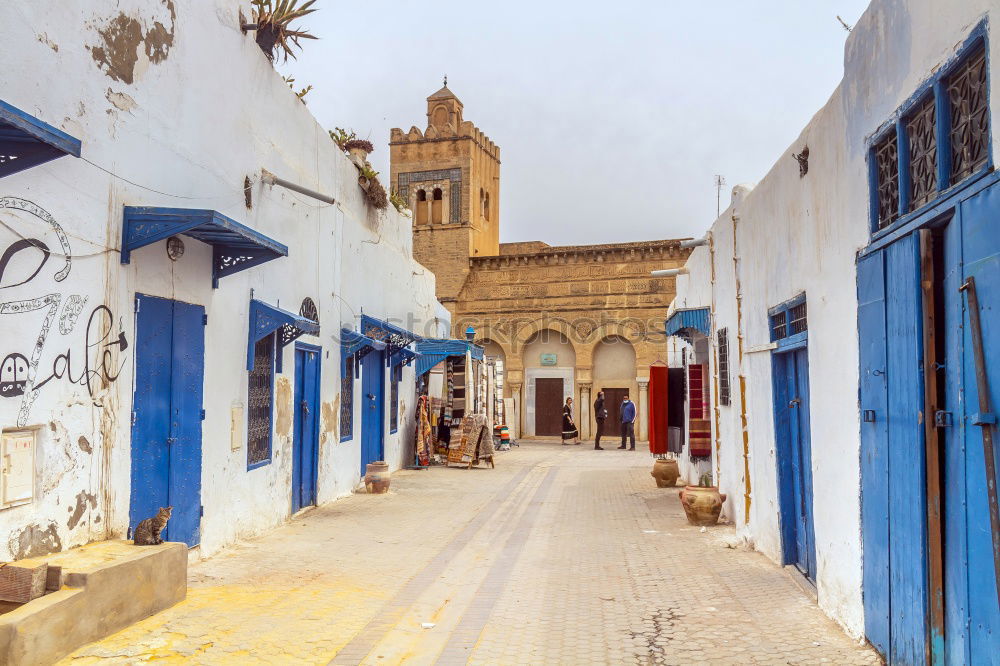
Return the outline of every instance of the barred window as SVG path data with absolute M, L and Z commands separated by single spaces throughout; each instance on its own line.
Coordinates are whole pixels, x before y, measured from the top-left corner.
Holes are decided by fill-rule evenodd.
M 354 386 L 354 367 L 355 359 L 353 355 L 345 358 L 342 365 L 341 391 L 340 398 L 340 438 L 342 441 L 353 437 L 353 408 Z
M 786 322 L 787 314 L 784 310 L 780 312 L 776 313 L 770 317 L 771 339 L 773 341 L 779 340 L 787 336 L 787 329 Z
M 807 330 L 807 307 L 805 301 L 789 309 L 789 314 L 791 318 L 790 325 L 790 335 L 800 333 Z
M 876 179 L 877 201 L 877 220 L 879 228 L 885 228 L 899 217 L 898 154 L 897 136 L 895 130 L 891 130 L 875 145 L 874 152 Z
M 951 173 L 951 184 L 959 182 L 984 166 L 988 158 L 989 126 L 989 113 L 987 103 L 987 89 L 985 47 L 980 47 L 949 77 L 946 83 L 950 113 Z
M 247 459 L 248 468 L 270 462 L 271 455 L 275 346 L 275 335 L 273 333 L 255 343 L 253 367 L 249 374 L 248 383 L 248 436 Z
M 771 341 L 776 342 L 807 331 L 807 306 L 804 293 L 790 301 L 772 308 L 769 312 L 769 317 L 771 332 Z
M 402 365 L 397 365 L 392 368 L 390 375 L 390 432 L 395 432 L 398 430 L 399 416 L 399 384 L 401 377 Z
M 930 94 L 918 107 L 906 123 L 906 134 L 909 145 L 909 172 L 911 184 L 911 193 L 909 210 L 915 210 L 930 201 L 937 192 L 937 153 L 935 99 Z
M 719 391 L 719 401 L 720 405 L 726 406 L 730 405 L 729 347 L 728 346 L 728 332 L 725 327 L 717 332 Z

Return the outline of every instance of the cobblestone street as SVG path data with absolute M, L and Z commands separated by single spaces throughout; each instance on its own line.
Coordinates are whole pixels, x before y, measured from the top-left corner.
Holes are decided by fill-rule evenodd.
M 180 663 L 439 664 L 678 664 L 702 663 L 747 664 L 880 663 L 873 651 L 858 645 L 825 616 L 787 573 L 757 553 L 729 546 L 734 536 L 730 527 L 688 527 L 674 489 L 657 489 L 649 475 L 649 454 L 526 441 L 521 447 L 499 455 L 496 469 L 437 468 L 396 473 L 389 496 L 358 494 L 301 515 L 286 526 L 192 566 L 187 600 L 104 641 L 78 649 L 63 664 L 129 664 L 157 660 Z

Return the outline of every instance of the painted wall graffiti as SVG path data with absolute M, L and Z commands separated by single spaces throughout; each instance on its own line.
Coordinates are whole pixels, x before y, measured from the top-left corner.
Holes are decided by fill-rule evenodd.
M 91 309 L 81 341 L 76 346 L 71 342 L 66 349 L 58 354 L 40 375 L 39 368 L 57 317 L 59 335 L 68 336 L 73 333 L 89 298 L 78 294 L 63 295 L 49 290 L 69 277 L 72 266 L 72 254 L 68 237 L 53 216 L 33 202 L 15 197 L 0 197 L 1 227 L 13 236 L 0 255 L 0 322 L 6 329 L 26 332 L 24 341 L 18 341 L 17 334 L 5 336 L 4 343 L 24 346 L 0 350 L 0 354 L 7 353 L 0 361 L 0 399 L 21 398 L 17 421 L 18 428 L 28 425 L 31 408 L 40 390 L 54 381 L 64 379 L 85 388 L 96 406 L 100 406 L 99 393 L 116 381 L 124 365 L 121 355 L 129 346 L 122 324 L 107 305 L 101 304 Z M 31 216 L 27 220 L 37 226 L 37 221 L 43 222 L 48 240 L 21 234 L 3 219 L 12 214 L 16 216 L 25 213 Z M 43 293 L 22 298 L 2 301 L 3 289 L 29 290 L 36 286 Z M 43 271 L 50 260 L 59 261 L 59 267 L 51 276 Z M 32 325 L 25 323 L 32 319 L 23 315 L 42 312 L 40 323 Z

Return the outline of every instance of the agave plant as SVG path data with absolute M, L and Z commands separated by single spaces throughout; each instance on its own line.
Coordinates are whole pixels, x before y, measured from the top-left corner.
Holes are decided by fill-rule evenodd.
M 407 208 L 407 203 L 400 193 L 394 190 L 389 194 L 389 200 L 396 209 L 400 212 Z
M 290 23 L 317 10 L 310 7 L 316 0 L 308 0 L 301 6 L 297 6 L 299 0 L 250 0 L 254 8 L 253 18 L 257 26 L 256 41 L 267 57 L 273 61 L 277 51 L 283 56 L 283 61 L 287 61 L 288 57 L 296 58 L 293 47 L 301 48 L 300 39 L 318 39 L 306 30 L 292 29 Z
M 353 130 L 349 131 L 338 127 L 329 131 L 330 138 L 336 143 L 341 150 L 346 151 L 346 144 L 356 138 L 356 134 Z

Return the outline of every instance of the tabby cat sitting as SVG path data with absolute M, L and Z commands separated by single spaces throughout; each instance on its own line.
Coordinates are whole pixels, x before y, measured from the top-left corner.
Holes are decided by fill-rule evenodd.
M 163 540 L 161 534 L 171 516 L 172 510 L 172 506 L 160 507 L 156 515 L 140 522 L 136 527 L 134 531 L 134 545 L 155 545 L 162 544 Z

